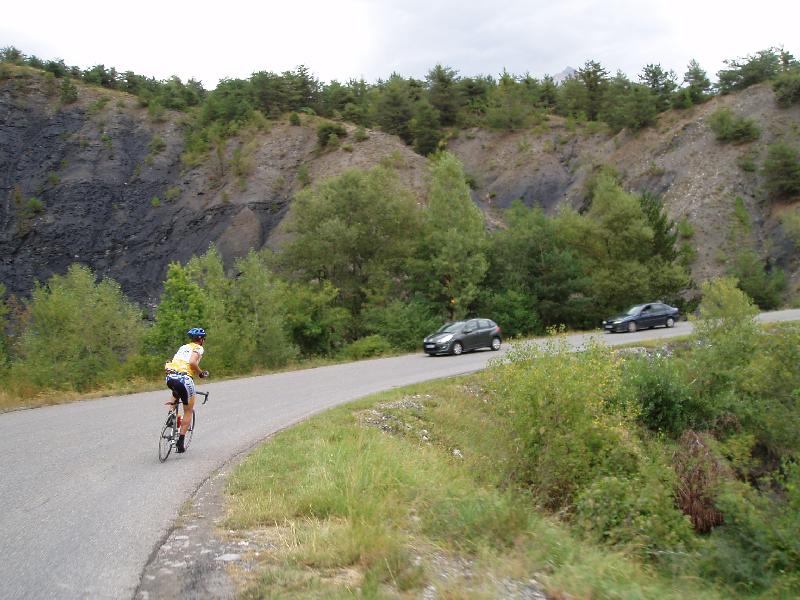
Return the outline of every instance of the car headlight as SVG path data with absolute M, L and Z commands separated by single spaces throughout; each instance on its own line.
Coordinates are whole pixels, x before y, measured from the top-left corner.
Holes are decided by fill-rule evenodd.
M 447 334 L 439 339 L 438 342 L 440 343 L 444 343 L 448 342 L 453 338 L 453 334 Z
M 623 321 L 619 319 L 616 320 L 612 321 L 612 324 L 619 324 Z

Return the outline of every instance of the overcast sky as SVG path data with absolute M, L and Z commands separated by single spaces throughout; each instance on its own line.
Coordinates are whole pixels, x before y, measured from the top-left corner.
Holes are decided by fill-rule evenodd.
M 724 59 L 740 57 L 770 46 L 782 46 L 800 56 L 800 0 L 727 1 L 685 0 L 498 0 L 492 3 L 475 0 L 300 0 L 277 2 L 140 0 L 136 2 L 30 0 L 5 3 L 0 20 L 0 47 L 15 46 L 27 55 L 62 59 L 68 64 L 86 68 L 99 63 L 162 79 L 176 74 L 184 80 L 197 78 L 210 90 L 220 78 L 247 77 L 260 70 L 280 72 L 304 64 L 323 82 L 364 77 L 369 83 L 394 73 L 421 78 L 437 63 L 452 67 L 462 75 L 497 74 L 504 69 L 516 74 L 553 75 L 568 66 L 579 67 L 588 59 L 598 60 L 612 73 L 619 69 L 633 77 L 648 63 L 657 62 L 681 75 L 690 59 L 696 58 L 713 79 Z

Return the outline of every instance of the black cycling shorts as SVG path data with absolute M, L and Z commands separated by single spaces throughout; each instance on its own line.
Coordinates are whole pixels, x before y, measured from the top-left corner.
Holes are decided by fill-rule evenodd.
M 169 374 L 166 378 L 167 387 L 171 390 L 175 399 L 180 401 L 187 406 L 190 398 L 195 394 L 193 379 L 187 375 L 179 374 Z

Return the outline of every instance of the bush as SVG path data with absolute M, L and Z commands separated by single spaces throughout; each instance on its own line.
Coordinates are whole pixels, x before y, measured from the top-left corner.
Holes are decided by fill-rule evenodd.
M 666 465 L 659 464 L 648 467 L 644 473 L 629 478 L 613 476 L 600 478 L 587 487 L 576 499 L 575 522 L 577 529 L 593 542 L 619 547 L 647 559 L 660 559 L 676 553 L 684 553 L 694 545 L 692 528 L 688 520 L 675 506 L 673 493 L 674 483 L 671 479 L 671 471 Z
M 414 298 L 409 300 L 395 300 L 384 306 L 367 306 L 362 314 L 362 318 L 365 330 L 371 333 L 378 334 L 385 338 L 395 349 L 403 349 L 410 350 L 419 348 L 424 337 L 437 329 L 441 323 L 440 319 L 436 316 L 432 306 L 421 298 Z
M 771 195 L 778 197 L 789 196 L 800 193 L 800 154 L 797 149 L 783 142 L 778 142 L 769 146 L 768 153 L 763 166 L 763 172 L 767 189 Z
M 317 131 L 318 142 L 320 147 L 324 148 L 329 145 L 339 145 L 332 141 L 332 136 L 335 136 L 335 142 L 347 136 L 347 130 L 341 124 L 330 122 L 323 122 L 318 126 Z
M 544 349 L 529 347 L 508 351 L 509 364 L 498 365 L 489 372 L 488 388 L 494 393 L 500 414 L 505 416 L 519 452 L 511 462 L 509 475 L 528 487 L 545 507 L 556 510 L 570 506 L 577 494 L 594 480 L 604 476 L 626 477 L 638 470 L 640 447 L 628 428 L 633 422 L 633 407 L 613 402 L 619 397 L 620 377 L 619 361 L 607 350 L 595 347 L 579 354 L 569 350 L 564 339 L 559 338 Z
M 77 88 L 68 77 L 62 79 L 60 87 L 60 101 L 64 104 L 71 104 L 78 100 L 78 92 Z
M 54 275 L 45 285 L 37 284 L 26 307 L 27 326 L 21 335 L 18 346 L 19 357 L 12 366 L 12 379 L 19 384 L 23 395 L 42 389 L 74 389 L 83 391 L 114 380 L 120 376 L 125 359 L 137 352 L 143 331 L 142 315 L 138 308 L 125 298 L 118 284 L 109 278 L 97 283 L 95 276 L 86 266 L 72 265 L 65 276 Z
M 379 335 L 369 335 L 354 342 L 344 348 L 343 353 L 347 358 L 356 360 L 378 356 L 392 351 L 392 346 L 386 339 Z
M 30 215 L 38 214 L 44 211 L 44 204 L 40 198 L 36 197 L 32 197 L 28 199 L 26 206 L 27 210 Z
M 294 126 L 298 126 L 301 125 L 301 120 L 299 114 L 296 112 L 292 112 L 289 116 L 289 121 L 290 125 Z
M 731 141 L 735 143 L 742 143 L 756 140 L 760 135 L 760 129 L 752 119 L 734 116 L 730 108 L 724 107 L 718 109 L 711 114 L 709 118 L 709 125 L 715 133 L 718 140 L 723 141 Z
M 781 73 L 773 84 L 777 103 L 784 108 L 788 107 L 794 103 L 800 102 L 800 69 L 795 69 Z
M 695 423 L 703 421 L 706 412 L 697 400 L 688 384 L 683 363 L 663 357 L 639 358 L 627 361 L 625 365 L 623 382 L 627 393 L 631 393 L 639 407 L 639 421 L 653 431 L 677 437 L 688 427 Z

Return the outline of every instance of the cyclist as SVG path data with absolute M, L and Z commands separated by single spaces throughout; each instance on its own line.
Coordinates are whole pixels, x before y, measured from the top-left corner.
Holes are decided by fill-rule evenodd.
M 186 433 L 192 418 L 195 399 L 195 390 L 193 376 L 208 377 L 208 371 L 202 371 L 199 367 L 199 362 L 203 355 L 206 334 L 204 329 L 195 327 L 187 332 L 190 342 L 181 346 L 170 361 L 165 364 L 166 378 L 167 387 L 172 391 L 173 401 L 166 404 L 173 404 L 180 401 L 183 405 L 183 417 L 180 429 L 180 434 L 176 446 L 177 453 L 185 452 L 184 443 Z

